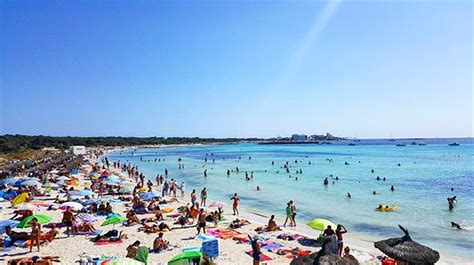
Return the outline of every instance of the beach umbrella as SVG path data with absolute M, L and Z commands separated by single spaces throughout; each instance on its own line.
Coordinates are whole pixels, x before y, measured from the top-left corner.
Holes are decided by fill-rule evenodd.
M 148 192 L 141 194 L 140 198 L 143 200 L 150 200 L 157 197 L 159 197 L 161 196 L 157 193 L 153 191 L 149 192 Z
M 6 178 L 8 179 L 3 179 L 0 183 L 4 185 L 10 185 L 19 180 L 17 179 L 19 178 Z
M 61 176 L 57 178 L 56 179 L 56 180 L 61 181 L 66 181 L 70 180 L 70 178 L 65 176 Z
M 336 225 L 330 221 L 325 219 L 319 218 L 313 220 L 306 224 L 310 227 L 317 230 L 323 231 L 329 226 L 331 226 L 334 230 L 336 227 Z
M 130 193 L 132 192 L 132 188 L 128 186 L 121 186 L 119 190 L 119 192 L 124 193 Z
M 7 226 L 14 227 L 16 227 L 20 222 L 21 221 L 13 220 L 3 220 L 5 221 L 0 221 L 0 234 L 2 234 L 6 232 L 5 230 Z
M 145 263 L 139 261 L 134 259 L 128 258 L 116 258 L 118 259 L 113 259 L 109 262 L 106 264 L 115 265 L 144 265 Z
M 68 208 L 70 209 L 77 210 L 81 210 L 83 208 L 82 204 L 75 202 L 66 202 L 62 204 L 59 207 L 59 209 L 63 210 L 67 210 Z
M 434 264 L 439 260 L 440 256 L 438 252 L 426 246 L 422 245 L 417 242 L 412 240 L 408 232 L 408 230 L 399 225 L 400 229 L 406 234 L 402 237 L 398 238 L 392 238 L 376 242 L 374 244 L 375 247 L 380 250 L 388 256 L 396 260 L 403 261 L 409 264 Z
M 40 180 L 34 179 L 30 179 L 32 180 L 27 180 L 22 182 L 21 185 L 26 186 L 38 186 L 43 185 L 38 181 Z
M 93 191 L 86 189 L 82 190 L 77 192 L 71 193 L 71 196 L 91 196 L 96 193 L 93 192 Z
M 41 224 L 45 224 L 50 222 L 52 219 L 52 217 L 48 215 L 42 214 L 36 214 L 38 215 L 33 215 L 26 218 L 20 222 L 17 226 L 17 228 L 26 228 L 31 227 L 30 222 L 31 222 L 33 218 L 37 218 L 39 223 Z
M 121 181 L 120 184 L 122 186 L 135 186 L 136 184 L 136 183 L 129 181 L 123 180 L 125 181 Z
M 190 261 L 196 260 L 200 260 L 202 253 L 199 251 L 191 251 L 189 252 L 185 252 L 174 257 L 169 261 L 168 260 L 168 265 L 185 265 L 194 264 Z
M 143 246 L 139 246 L 141 247 L 138 247 L 136 254 L 134 258 L 134 259 L 145 263 L 146 265 L 148 258 L 149 251 L 148 247 Z
M 113 216 L 111 217 L 106 219 L 101 225 L 101 226 L 114 225 L 118 223 L 120 223 L 126 221 L 127 219 L 123 217 L 119 216 Z
M 223 202 L 219 201 L 212 201 L 209 205 L 209 207 L 213 207 L 222 208 L 226 206 L 227 206 L 227 204 Z
M 28 193 L 24 192 L 26 193 L 23 193 L 17 196 L 12 202 L 12 206 L 16 206 L 17 205 L 25 202 L 28 197 Z
M 39 210 L 39 207 L 30 203 L 22 203 L 17 205 L 13 208 L 20 210 L 33 210 L 31 211 Z
M 81 213 L 77 215 L 76 214 L 76 218 L 82 221 L 87 223 L 91 223 L 96 221 L 99 220 L 99 217 L 96 216 L 91 214 L 85 213 Z
M 44 186 L 41 187 L 48 188 L 56 188 L 60 186 L 55 183 L 48 182 L 42 185 Z

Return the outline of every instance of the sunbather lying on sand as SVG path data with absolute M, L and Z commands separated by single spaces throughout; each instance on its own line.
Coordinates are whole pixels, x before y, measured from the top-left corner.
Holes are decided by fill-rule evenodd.
M 8 261 L 7 265 L 52 265 L 54 261 L 54 263 L 60 263 L 59 256 L 47 256 L 41 257 L 36 256 L 32 257 L 28 257 L 16 259 L 12 259 Z
M 143 231 L 147 233 L 155 233 L 165 231 L 170 231 L 171 229 L 166 223 L 162 222 L 158 225 L 154 224 L 152 225 L 144 224 L 144 227 L 140 228 L 139 231 Z
M 127 225 L 129 226 L 135 224 L 140 224 L 140 222 L 139 218 L 138 218 L 133 210 L 132 210 L 128 212 L 126 216 L 127 220 Z
M 240 227 L 245 225 L 250 224 L 250 222 L 246 220 L 242 219 L 236 219 L 228 226 L 232 229 L 235 229 L 240 228 Z
M 102 242 L 106 241 L 113 242 L 119 241 L 123 239 L 127 239 L 129 237 L 122 231 L 118 232 L 117 230 L 112 230 L 102 235 L 99 235 L 93 239 L 91 240 L 94 242 L 100 241 Z

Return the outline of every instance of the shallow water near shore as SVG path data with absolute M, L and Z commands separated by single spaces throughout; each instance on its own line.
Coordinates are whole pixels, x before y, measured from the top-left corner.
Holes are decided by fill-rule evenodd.
M 383 239 L 402 235 L 398 223 L 407 228 L 414 239 L 443 253 L 470 259 L 474 258 L 474 159 L 474 148 L 473 139 L 427 139 L 414 141 L 425 145 L 412 145 L 412 140 L 385 141 L 381 140 L 363 140 L 350 147 L 347 140 L 329 145 L 260 145 L 251 143 L 237 144 L 134 149 L 108 154 L 110 161 L 126 161 L 139 166 L 140 171 L 154 181 L 156 174 L 163 174 L 166 167 L 169 172 L 169 178 L 175 178 L 186 183 L 187 194 L 194 188 L 198 192 L 206 186 L 210 197 L 230 204 L 230 197 L 235 191 L 240 195 L 242 207 L 260 212 L 284 217 L 286 202 L 293 199 L 298 205 L 297 221 L 300 225 L 314 218 L 325 218 L 344 225 L 351 233 L 362 239 L 369 238 Z M 374 210 L 379 203 L 398 204 L 397 210 L 392 212 L 379 212 Z M 449 212 L 446 197 L 457 196 L 458 202 L 454 210 Z M 464 226 L 464 231 L 452 230 L 451 220 Z M 245 171 L 254 173 L 254 179 L 245 181 Z M 291 167 L 290 175 L 282 167 L 287 160 Z M 178 169 L 178 158 L 182 159 L 184 169 Z M 329 177 L 329 186 L 323 186 L 324 177 Z M 447 146 L 452 142 L 459 142 L 461 146 Z M 386 181 L 376 180 L 376 176 L 385 177 Z M 228 169 L 233 169 L 229 177 L 225 174 Z M 390 191 L 391 184 L 395 186 L 395 192 Z M 202 176 L 206 167 L 208 177 Z M 352 198 L 347 198 L 346 193 L 351 192 Z M 235 167 L 239 167 L 240 173 L 235 173 Z M 263 189 L 256 192 L 257 185 Z M 294 174 L 301 169 L 303 174 Z M 402 143 L 407 146 L 395 146 Z M 380 194 L 373 195 L 373 190 Z

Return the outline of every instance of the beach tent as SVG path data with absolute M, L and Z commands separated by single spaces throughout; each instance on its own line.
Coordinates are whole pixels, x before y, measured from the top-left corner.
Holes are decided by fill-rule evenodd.
M 334 229 L 336 229 L 336 225 L 327 219 L 318 218 L 313 220 L 306 224 L 310 227 L 317 230 L 323 231 L 329 226 L 330 226 Z
M 36 214 L 38 215 L 33 215 L 26 218 L 20 222 L 17 226 L 17 228 L 27 228 L 31 227 L 30 221 L 31 222 L 33 218 L 37 218 L 39 223 L 42 224 L 44 224 L 49 223 L 52 219 L 52 217 L 48 215 L 42 214 Z
M 408 232 L 408 230 L 399 225 L 399 228 L 406 234 L 402 237 L 398 238 L 392 238 L 380 241 L 374 243 L 374 247 L 380 250 L 388 256 L 394 259 L 399 261 L 403 261 L 409 264 L 435 264 L 439 260 L 440 256 L 438 252 L 426 246 L 422 245 L 417 242 L 412 240 Z
M 174 257 L 169 261 L 168 260 L 168 265 L 187 265 L 194 264 L 194 262 L 197 262 L 199 265 L 199 262 L 202 256 L 202 253 L 198 251 L 193 251 L 191 252 L 185 252 Z
M 25 202 L 28 197 L 28 193 L 24 192 L 26 193 L 23 193 L 17 196 L 12 202 L 12 206 L 16 206 L 17 205 Z

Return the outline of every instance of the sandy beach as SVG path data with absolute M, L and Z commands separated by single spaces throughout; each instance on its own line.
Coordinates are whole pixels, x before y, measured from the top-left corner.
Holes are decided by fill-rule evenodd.
M 0 259 L 4 262 L 14 258 L 37 256 L 59 256 L 62 264 L 74 264 L 81 256 L 100 257 L 125 257 L 127 247 L 138 239 L 142 246 L 152 247 L 157 234 L 146 234 L 137 230 L 142 225 L 126 226 L 119 224 L 114 227 L 129 237 L 118 244 L 104 245 L 97 245 L 90 240 L 93 236 L 78 235 L 68 237 L 65 233 L 65 228 L 60 228 L 60 233 L 55 240 L 42 246 L 39 254 L 34 247 L 32 254 L 28 248 L 17 247 L 1 254 Z M 183 248 L 200 247 L 202 242 L 196 238 L 196 225 L 186 225 L 183 229 L 179 225 L 173 224 L 177 218 L 168 216 L 177 213 L 178 208 L 187 204 L 190 200 L 189 196 L 181 197 L 178 190 L 178 201 L 164 205 L 174 210 L 166 214 L 164 222 L 170 226 L 172 230 L 164 233 L 164 238 L 169 241 L 173 248 L 158 254 L 149 253 L 148 264 L 165 264 L 174 256 L 181 253 Z M 252 263 L 252 257 L 244 252 L 251 250 L 250 243 L 241 243 L 231 239 L 219 239 L 219 256 L 213 260 L 218 264 L 248 264 Z M 304 224 L 300 224 L 295 228 L 283 227 L 282 231 L 266 232 L 258 235 L 270 241 L 282 244 L 283 248 L 290 249 L 298 248 L 302 251 L 316 252 L 321 248 L 314 246 L 303 246 L 297 240 L 288 241 L 277 238 L 281 234 L 285 233 L 296 234 L 310 238 L 316 239 L 320 231 L 312 229 Z M 232 220 L 238 218 L 247 220 L 251 223 L 236 230 L 244 235 L 257 236 L 255 229 L 264 225 L 268 222 L 269 216 L 253 211 L 245 209 L 245 202 L 242 202 L 242 208 L 238 217 L 232 215 L 232 210 L 229 205 L 224 207 L 224 221 L 219 222 L 219 228 L 227 228 Z M 361 264 L 379 264 L 377 257 L 383 254 L 373 247 L 373 241 L 367 241 L 361 240 L 348 234 L 345 238 L 345 246 L 350 246 L 352 255 L 356 257 Z M 281 255 L 264 250 L 263 254 L 272 259 L 262 263 L 275 264 L 289 264 L 292 259 L 291 255 Z M 53 224 L 61 222 L 62 216 L 62 210 L 48 210 L 44 207 L 38 207 L 34 209 L 34 214 L 46 214 L 51 216 Z M 10 208 L 10 202 L 1 202 L 0 220 L 6 220 L 10 218 L 14 209 Z M 78 191 L 90 186 L 91 182 L 85 177 L 91 171 L 81 170 L 79 177 L 80 184 L 74 188 Z M 439 264 L 464 264 L 470 261 L 442 255 Z M 113 203 L 113 212 L 124 216 L 130 208 L 127 203 Z M 36 197 L 32 201 L 41 201 L 54 206 L 52 202 L 57 195 L 64 196 L 53 189 L 48 197 Z M 100 225 L 106 218 L 101 216 L 94 224 L 97 230 L 107 231 L 112 228 L 109 226 L 101 227 Z M 124 180 L 130 180 L 119 170 L 110 168 L 110 172 Z M 154 185 L 153 190 L 161 192 L 161 187 Z M 214 225 L 208 222 L 207 229 L 214 229 Z M 276 218 L 277 225 L 282 225 L 283 220 Z M 154 216 L 151 214 L 139 215 L 140 218 Z M 16 229 L 16 231 L 31 231 L 30 227 L 25 229 Z M 99 162 L 90 158 L 89 165 Z M 208 206 L 212 201 L 212 196 L 208 201 Z M 213 211 L 217 208 L 204 208 Z M 49 229 L 43 227 L 43 233 Z

